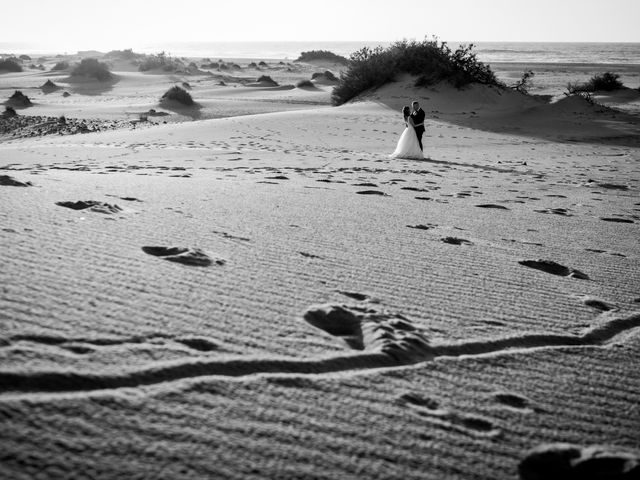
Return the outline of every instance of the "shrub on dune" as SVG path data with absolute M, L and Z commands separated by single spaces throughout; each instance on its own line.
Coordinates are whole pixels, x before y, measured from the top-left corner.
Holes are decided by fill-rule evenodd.
M 576 84 L 569 83 L 567 89 L 570 94 L 582 93 L 584 92 L 591 93 L 599 91 L 613 91 L 621 89 L 625 87 L 619 79 L 619 75 L 611 72 L 606 72 L 600 75 L 594 75 L 591 79 L 586 82 L 581 84 L 575 83 Z
M 16 90 L 6 103 L 8 105 L 16 107 L 28 107 L 32 105 L 32 103 L 29 98 L 20 91 Z
M 302 80 L 298 82 L 297 81 L 296 87 L 299 88 L 313 88 L 316 86 L 309 80 Z
M 336 54 L 330 51 L 324 50 L 311 50 L 313 51 L 302 52 L 299 57 L 294 61 L 299 62 L 322 61 L 328 61 L 344 65 L 349 65 L 349 60 L 342 56 Z
M 102 81 L 111 80 L 112 75 L 107 64 L 100 62 L 94 58 L 85 58 L 71 72 L 71 76 L 76 77 L 82 76 Z
M 113 50 L 108 52 L 105 56 L 107 58 L 114 58 L 124 60 L 133 60 L 142 56 L 142 54 L 135 53 L 132 49 L 126 49 L 122 50 Z
M 278 84 L 277 82 L 273 80 L 270 76 L 265 75 L 261 75 L 257 80 L 258 83 L 262 83 L 271 85 L 272 86 L 277 86 Z
M 13 107 L 9 106 L 6 106 L 2 116 L 5 118 L 10 118 L 15 117 L 18 115 L 16 111 Z
M 142 72 L 153 70 L 161 69 L 164 71 L 175 71 L 185 67 L 184 63 L 180 60 L 171 57 L 162 52 L 154 55 L 147 55 L 140 59 L 138 65 L 138 70 Z
M 31 57 L 29 55 L 23 54 L 19 56 L 19 59 L 25 61 L 31 61 Z
M 60 71 L 67 70 L 70 66 L 68 62 L 66 61 L 62 61 L 58 62 L 53 66 L 51 70 L 54 71 Z
M 57 90 L 61 88 L 49 79 L 40 87 L 44 92 L 49 92 Z
M 473 45 L 461 46 L 453 52 L 444 41 L 440 43 L 436 40 L 427 40 L 420 42 L 404 40 L 393 44 L 387 48 L 378 47 L 372 50 L 367 46 L 352 54 L 348 68 L 340 77 L 339 81 L 332 93 L 333 104 L 339 105 L 350 100 L 366 90 L 379 87 L 395 80 L 396 75 L 406 73 L 417 76 L 416 86 L 429 86 L 445 81 L 459 88 L 475 83 L 505 88 L 503 84 L 498 81 L 490 67 L 477 60 L 476 54 L 472 52 Z
M 0 60 L 0 71 L 13 72 L 22 72 L 23 70 L 22 66 L 18 63 L 15 61 L 11 59 L 8 59 L 4 60 Z
M 193 106 L 195 103 L 190 95 L 187 91 L 182 88 L 178 86 L 172 86 L 161 98 L 161 102 L 176 102 L 182 105 L 187 106 Z
M 312 80 L 316 79 L 332 81 L 336 82 L 339 80 L 338 79 L 332 72 L 327 70 L 328 71 L 322 72 L 316 72 L 312 74 Z

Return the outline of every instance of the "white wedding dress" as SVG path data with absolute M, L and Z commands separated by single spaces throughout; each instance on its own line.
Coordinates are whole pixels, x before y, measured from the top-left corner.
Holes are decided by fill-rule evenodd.
M 420 159 L 424 159 L 424 155 L 420 148 L 417 136 L 414 127 L 407 123 L 407 126 L 401 135 L 394 152 L 389 156 L 392 158 Z

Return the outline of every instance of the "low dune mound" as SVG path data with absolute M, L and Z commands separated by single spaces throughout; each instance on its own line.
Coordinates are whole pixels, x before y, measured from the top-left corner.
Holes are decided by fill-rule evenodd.
M 71 79 L 88 79 L 102 81 L 107 81 L 112 79 L 113 77 L 107 64 L 99 61 L 94 58 L 85 58 L 71 71 Z
M 28 96 L 24 95 L 21 91 L 16 90 L 12 96 L 5 103 L 5 105 L 10 106 L 17 108 L 25 108 L 29 107 L 33 105 L 31 101 Z
M 160 104 L 177 104 L 181 106 L 185 106 L 190 107 L 196 105 L 193 99 L 189 93 L 184 89 L 178 86 L 173 86 L 166 92 L 162 96 L 160 100 Z
M 15 72 L 22 72 L 23 70 L 22 66 L 16 61 L 11 59 L 0 60 L 0 73 Z

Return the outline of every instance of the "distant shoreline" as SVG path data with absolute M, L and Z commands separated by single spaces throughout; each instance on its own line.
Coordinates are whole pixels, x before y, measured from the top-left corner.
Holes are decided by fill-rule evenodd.
M 73 48 L 63 45 L 46 45 L 24 42 L 0 42 L 0 55 L 12 54 L 45 55 L 76 55 L 78 51 L 97 51 L 104 53 L 116 49 L 131 48 L 136 52 L 149 54 L 163 51 L 174 56 L 194 58 L 207 58 L 243 60 L 295 60 L 303 51 L 316 50 L 329 50 L 339 55 L 348 57 L 354 52 L 364 47 L 387 46 L 394 42 L 382 41 L 333 41 L 299 42 L 294 41 L 280 42 L 270 41 L 266 42 L 172 42 L 122 46 L 118 45 L 98 46 L 101 48 Z M 473 43 L 479 59 L 486 63 L 536 63 L 603 64 L 640 65 L 640 43 L 604 42 L 477 42 L 476 41 L 446 41 L 452 48 Z

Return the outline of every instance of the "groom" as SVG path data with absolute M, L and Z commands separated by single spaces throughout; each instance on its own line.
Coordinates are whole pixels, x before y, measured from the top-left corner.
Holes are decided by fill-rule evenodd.
M 415 130 L 418 140 L 421 151 L 423 151 L 422 138 L 425 131 L 424 122 L 425 117 L 425 113 L 420 107 L 418 101 L 413 101 L 412 106 L 412 111 L 411 116 L 413 120 Z

